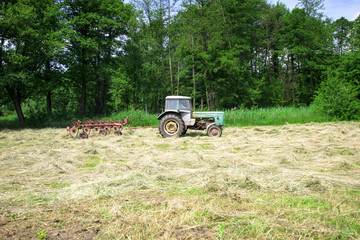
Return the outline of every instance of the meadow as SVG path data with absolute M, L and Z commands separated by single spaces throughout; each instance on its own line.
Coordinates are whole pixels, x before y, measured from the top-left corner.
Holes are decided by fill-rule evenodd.
M 135 129 L 124 129 L 122 136 L 91 136 L 85 140 L 70 138 L 63 128 L 0 130 L 0 239 L 360 239 L 360 124 L 356 122 L 331 122 L 327 123 L 287 124 L 281 126 L 225 127 L 222 138 L 208 138 L 204 132 L 190 131 L 182 138 L 162 139 L 157 128 Z

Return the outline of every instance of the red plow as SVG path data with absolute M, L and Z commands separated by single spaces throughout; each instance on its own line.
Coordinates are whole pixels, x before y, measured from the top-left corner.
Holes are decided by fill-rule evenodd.
M 92 120 L 81 122 L 79 119 L 77 122 L 73 122 L 72 127 L 67 126 L 66 130 L 72 138 L 77 137 L 80 139 L 84 139 L 88 138 L 91 134 L 94 134 L 106 136 L 107 134 L 114 133 L 114 135 L 121 136 L 122 134 L 123 126 L 127 124 L 128 124 L 128 119 L 125 118 L 124 121 L 118 120 L 120 121 L 90 121 Z

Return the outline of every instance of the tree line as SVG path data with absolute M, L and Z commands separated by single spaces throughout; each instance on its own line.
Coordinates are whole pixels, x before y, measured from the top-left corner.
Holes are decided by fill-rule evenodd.
M 25 122 L 24 109 L 33 117 L 61 117 L 102 115 L 129 109 L 140 109 L 158 114 L 163 109 L 164 99 L 167 95 L 185 95 L 193 97 L 193 105 L 198 109 L 202 98 L 208 110 L 222 109 L 272 107 L 277 106 L 308 106 L 313 104 L 320 110 L 339 118 L 348 119 L 359 117 L 360 35 L 360 15 L 354 22 L 343 18 L 333 20 L 323 15 L 323 0 L 299 0 L 297 7 L 290 11 L 282 2 L 271 4 L 264 0 L 136 0 L 126 4 L 121 0 L 8 0 L 0 2 L 0 79 L 1 113 L 10 110 L 15 111 L 21 123 Z

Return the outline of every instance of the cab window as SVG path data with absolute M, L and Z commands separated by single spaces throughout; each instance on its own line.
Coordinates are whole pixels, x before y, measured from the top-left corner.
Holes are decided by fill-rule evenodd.
M 172 99 L 170 99 L 166 101 L 166 106 L 164 107 L 168 110 L 177 110 L 178 108 L 178 104 L 177 106 L 178 100 Z
M 189 100 L 180 100 L 179 105 L 179 109 L 182 110 L 191 110 L 191 104 Z

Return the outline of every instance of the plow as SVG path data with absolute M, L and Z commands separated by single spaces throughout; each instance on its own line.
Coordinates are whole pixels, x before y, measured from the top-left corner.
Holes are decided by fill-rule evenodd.
M 124 121 L 118 120 L 120 121 L 92 121 L 90 120 L 82 122 L 80 120 L 73 122 L 71 127 L 67 126 L 66 130 L 72 138 L 78 137 L 80 139 L 86 139 L 91 135 L 100 135 L 105 136 L 112 133 L 117 136 L 121 136 L 122 134 L 123 126 L 128 124 L 128 119 L 125 118 Z

